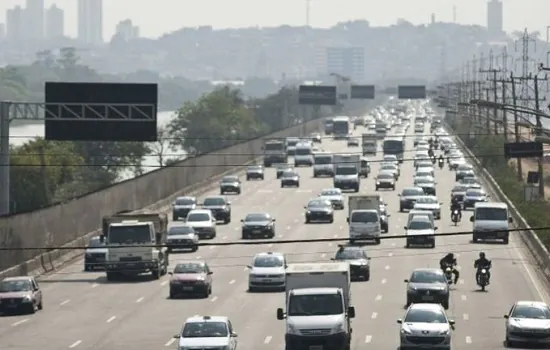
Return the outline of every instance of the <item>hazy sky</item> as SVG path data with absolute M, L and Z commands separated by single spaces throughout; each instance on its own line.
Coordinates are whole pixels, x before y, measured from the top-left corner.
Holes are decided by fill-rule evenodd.
M 106 39 L 110 38 L 118 21 L 129 18 L 139 25 L 143 36 L 156 37 L 164 33 L 186 26 L 211 25 L 217 28 L 252 26 L 303 25 L 306 17 L 305 0 L 123 0 L 104 0 L 104 31 Z M 433 12 L 437 21 L 452 21 L 454 4 L 457 9 L 457 23 L 486 25 L 486 0 L 311 0 L 311 25 L 318 27 L 328 27 L 338 22 L 359 19 L 366 19 L 374 25 L 386 25 L 395 23 L 397 18 L 403 18 L 414 23 L 428 23 Z M 539 30 L 546 39 L 546 29 L 550 22 L 547 15 L 550 11 L 550 0 L 504 0 L 504 26 L 506 31 L 523 30 L 526 26 L 530 31 Z M 76 14 L 77 0 L 45 0 L 47 6 L 55 3 L 65 10 L 67 35 L 75 36 L 77 18 Z M 16 5 L 24 5 L 25 0 L 0 0 L 0 21 L 5 23 L 5 10 Z

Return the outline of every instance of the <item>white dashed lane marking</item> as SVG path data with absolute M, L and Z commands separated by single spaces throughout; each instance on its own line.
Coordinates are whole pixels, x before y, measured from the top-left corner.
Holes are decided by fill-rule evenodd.
M 137 303 L 141 303 L 144 299 L 145 298 L 141 297 L 137 299 L 136 302 Z
M 370 343 L 372 341 L 372 337 L 371 335 L 367 335 L 365 338 L 365 343 Z
M 71 301 L 70 300 L 66 300 L 62 302 L 61 301 L 60 306 L 62 306 L 67 304 Z
M 177 339 L 173 338 L 171 339 L 167 342 L 166 342 L 164 346 L 167 347 L 169 347 L 173 345 L 176 340 Z
M 467 344 L 471 344 L 472 342 L 472 338 L 470 336 L 466 336 L 465 341 Z
M 468 319 L 469 321 L 469 315 L 467 314 L 463 314 L 463 320 L 467 321 Z
M 264 344 L 269 344 L 272 339 L 272 336 L 266 336 L 266 338 L 264 340 Z
M 211 302 L 215 302 L 218 298 L 219 297 L 215 296 L 211 298 Z
M 112 316 L 108 319 L 107 319 L 106 323 L 110 323 L 114 321 L 116 318 L 116 316 Z
M 12 323 L 12 326 L 15 327 L 25 323 L 30 320 L 28 319 L 22 319 L 22 320 Z
M 78 340 L 76 341 L 69 346 L 70 349 L 75 348 L 81 344 L 83 342 L 80 340 Z
M 382 300 L 382 295 L 377 295 L 375 299 L 375 301 L 379 301 Z

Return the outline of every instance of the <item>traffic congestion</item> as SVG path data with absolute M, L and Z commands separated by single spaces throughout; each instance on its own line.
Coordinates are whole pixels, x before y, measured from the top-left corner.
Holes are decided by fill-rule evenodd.
M 247 167 L 242 173 L 222 177 L 219 186 L 204 193 L 179 196 L 170 207 L 158 212 L 123 212 L 103 218 L 102 233 L 91 240 L 83 259 L 47 276 L 10 278 L 0 282 L 0 348 L 5 349 L 162 349 L 286 349 L 325 350 L 419 348 L 456 349 L 501 349 L 526 343 L 550 346 L 550 310 L 542 282 L 527 260 L 525 248 L 509 229 L 513 224 L 506 204 L 498 202 L 485 186 L 473 164 L 427 101 L 417 102 L 391 100 L 362 116 L 338 116 L 324 121 L 324 132 L 283 140 L 265 140 L 263 161 Z M 302 242 L 279 243 L 288 239 Z

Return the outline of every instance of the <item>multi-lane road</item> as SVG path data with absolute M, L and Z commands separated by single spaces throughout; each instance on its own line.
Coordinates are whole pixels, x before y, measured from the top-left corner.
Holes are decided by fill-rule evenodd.
M 148 350 L 155 349 L 174 349 L 178 346 L 171 336 L 179 331 L 186 317 L 197 315 L 226 315 L 230 317 L 238 334 L 239 350 L 284 349 L 284 322 L 276 320 L 276 309 L 283 306 L 284 293 L 247 293 L 247 268 L 254 253 L 265 251 L 280 251 L 286 254 L 290 262 L 329 260 L 335 252 L 337 243 L 319 243 L 218 246 L 202 247 L 197 252 L 171 255 L 172 263 L 189 259 L 206 259 L 214 271 L 213 293 L 209 299 L 168 300 L 168 276 L 158 281 L 147 280 L 124 283 L 107 283 L 102 272 L 84 273 L 81 260 L 39 281 L 44 292 L 44 310 L 32 315 L 0 317 L 0 348 L 4 350 L 43 349 L 113 350 L 118 349 Z M 461 274 L 460 283 L 452 288 L 449 314 L 457 323 L 453 339 L 453 349 L 504 349 L 504 315 L 516 299 L 546 300 L 545 285 L 531 266 L 525 248 L 515 236 L 508 245 L 472 244 L 469 236 L 438 237 L 435 249 L 404 249 L 404 239 L 391 239 L 392 235 L 403 235 L 407 214 L 398 212 L 399 203 L 397 194 L 403 187 L 412 185 L 413 164 L 407 161 L 403 164 L 396 191 L 381 192 L 390 212 L 390 231 L 379 246 L 366 246 L 372 264 L 370 282 L 353 282 L 352 297 L 357 315 L 353 322 L 353 349 L 395 349 L 398 345 L 398 326 L 395 321 L 403 315 L 405 298 L 405 280 L 415 267 L 435 267 L 445 252 L 457 253 Z M 312 179 L 312 168 L 300 168 L 301 188 L 281 188 L 273 169 L 268 169 L 265 181 L 244 182 L 241 196 L 232 196 L 233 223 L 218 226 L 218 237 L 212 242 L 240 240 L 240 219 L 250 212 L 269 211 L 277 220 L 277 237 L 273 240 L 347 237 L 346 211 L 338 211 L 333 224 L 304 224 L 303 205 L 324 188 L 332 187 L 332 179 Z M 450 190 L 454 183 L 454 174 L 446 169 L 436 169 L 438 198 L 443 202 L 443 218 L 437 224 L 440 233 L 470 230 L 471 226 L 467 212 L 458 228 L 450 223 L 448 210 Z M 474 279 L 473 261 L 481 249 L 493 260 L 492 281 L 486 293 L 478 292 Z M 324 139 L 321 147 L 330 152 L 359 152 L 360 149 L 348 149 L 345 142 Z M 373 175 L 377 173 L 378 165 L 374 162 L 372 175 L 361 183 L 361 193 L 372 193 L 374 189 Z M 412 137 L 408 137 L 406 158 L 412 157 Z

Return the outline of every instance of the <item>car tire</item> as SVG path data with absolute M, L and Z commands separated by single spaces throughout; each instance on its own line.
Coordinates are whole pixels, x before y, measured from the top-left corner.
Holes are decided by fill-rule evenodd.
M 175 299 L 176 295 L 176 293 L 174 291 L 170 290 L 169 293 L 169 299 Z
M 91 271 L 93 268 L 89 265 L 91 264 L 85 264 L 84 269 L 86 271 Z
M 177 221 L 178 220 L 178 216 L 176 215 L 172 215 L 172 221 Z
M 244 233 L 242 235 L 242 239 L 244 240 L 249 239 L 249 235 Z
M 377 187 L 375 187 L 375 191 L 378 191 L 380 189 Z
M 334 221 L 334 217 L 332 217 L 329 219 L 329 223 L 331 223 L 331 225 Z
M 298 188 L 300 187 L 300 183 L 298 181 L 296 184 L 297 189 Z
M 248 175 L 246 178 L 247 181 L 250 181 L 250 177 Z
M 200 246 L 194 246 L 191 250 L 191 252 L 195 252 L 198 251 L 199 247 Z
M 375 244 L 378 245 L 382 244 L 381 243 L 381 239 L 380 238 L 376 238 L 375 240 Z
M 236 192 L 238 196 L 239 195 L 241 194 L 241 190 L 240 189 Z
M 259 178 L 262 180 L 264 180 L 264 176 L 263 175 Z
M 43 300 L 41 300 L 37 307 L 39 311 L 40 310 L 43 310 Z
M 447 299 L 448 300 L 444 300 L 441 304 L 445 310 L 448 310 L 449 308 L 449 300 Z
M 368 272 L 367 273 L 364 277 L 364 281 L 369 281 L 370 279 L 370 271 Z

